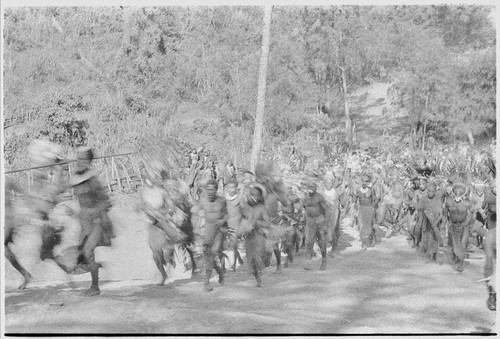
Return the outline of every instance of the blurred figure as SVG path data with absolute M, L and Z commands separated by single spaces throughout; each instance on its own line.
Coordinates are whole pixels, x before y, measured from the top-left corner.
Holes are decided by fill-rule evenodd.
M 146 180 L 147 186 L 145 186 L 141 193 L 142 201 L 141 207 L 150 222 L 148 229 L 149 236 L 148 239 L 149 246 L 152 251 L 154 261 L 162 277 L 160 281 L 157 285 L 163 286 L 167 278 L 167 274 L 163 265 L 169 264 L 174 265 L 174 257 L 175 245 L 179 245 L 187 251 L 191 260 L 192 266 L 192 274 L 196 269 L 196 263 L 193 252 L 189 247 L 194 244 L 194 238 L 193 227 L 191 221 L 190 205 L 187 198 L 187 187 L 183 190 L 179 181 L 168 179 L 163 183 L 150 177 Z
M 80 211 L 78 215 L 78 219 L 81 225 L 80 244 L 77 249 L 79 251 L 74 251 L 76 258 L 76 264 L 84 267 L 90 271 L 92 279 L 91 285 L 89 289 L 83 292 L 83 296 L 89 297 L 100 294 L 98 283 L 98 270 L 101 265 L 95 261 L 95 248 L 99 246 L 111 246 L 111 239 L 115 237 L 112 223 L 108 216 L 108 211 L 111 207 L 110 201 L 96 175 L 91 169 L 92 161 L 94 157 L 93 151 L 87 147 L 80 147 L 77 151 L 77 158 L 75 174 L 71 178 L 64 188 L 73 190 L 76 199 L 80 205 Z M 66 270 L 68 273 L 74 269 L 73 265 L 67 265 Z
M 486 232 L 484 239 L 484 250 L 486 257 L 484 268 L 484 275 L 489 295 L 487 302 L 487 305 L 490 310 L 495 311 L 496 309 L 496 292 L 494 284 L 492 284 L 492 280 L 494 281 L 495 276 L 496 258 L 496 227 Z
M 452 195 L 447 198 L 445 205 L 445 210 L 444 215 L 448 218 L 450 225 L 449 231 L 451 236 L 453 253 L 452 251 L 452 260 L 456 263 L 452 266 L 456 271 L 461 272 L 463 271 L 463 265 L 466 255 L 466 251 L 469 235 L 470 222 L 473 220 L 471 210 L 471 202 L 465 199 L 467 191 L 467 189 L 465 185 L 461 183 L 455 183 L 452 187 Z
M 205 291 L 213 291 L 209 281 L 211 277 L 214 268 L 219 276 L 219 283 L 224 285 L 224 273 L 222 269 L 216 261 L 223 249 L 223 242 L 228 230 L 227 223 L 227 205 L 225 199 L 217 195 L 218 185 L 216 179 L 210 179 L 206 184 L 206 194 L 201 197 L 197 205 L 193 207 L 192 212 L 198 214 L 200 218 L 204 218 L 205 222 L 202 230 L 197 231 L 202 234 L 203 241 L 203 249 L 205 264 L 206 266 L 204 287 Z
M 424 255 L 426 251 L 425 245 L 422 241 L 423 213 L 421 202 L 422 198 L 427 194 L 427 183 L 428 181 L 426 177 L 422 176 L 419 178 L 418 189 L 414 190 L 416 205 L 416 220 L 414 228 L 413 237 L 415 242 L 415 246 L 418 252 Z
M 329 226 L 326 221 L 331 218 L 328 204 L 324 198 L 317 191 L 317 186 L 314 182 L 310 181 L 306 183 L 307 189 L 307 194 L 306 194 L 303 202 L 305 207 L 306 221 L 306 226 L 305 230 L 306 238 L 306 248 L 310 258 L 314 257 L 315 255 L 313 248 L 316 241 L 317 241 L 320 248 L 322 259 L 320 270 L 326 270 L 327 259 L 326 254 L 326 249 L 329 237 Z
M 495 177 L 489 180 L 489 185 L 486 189 L 483 205 L 483 209 L 485 210 L 486 214 L 486 223 L 487 229 L 492 229 L 496 228 L 496 186 Z
M 9 245 L 13 243 L 19 220 L 16 217 L 16 213 L 13 202 L 14 196 L 14 192 L 21 192 L 18 186 L 13 183 L 12 181 L 7 179 L 5 185 L 5 206 L 4 241 L 5 257 L 17 271 L 21 273 L 24 279 L 23 283 L 17 288 L 22 290 L 26 288 L 27 284 L 31 281 L 32 277 L 30 273 L 21 265 L 16 257 L 9 247 Z
M 225 197 L 227 206 L 228 214 L 228 221 L 227 219 L 228 226 L 231 232 L 229 234 L 230 238 L 228 242 L 228 249 L 233 250 L 234 252 L 234 262 L 232 268 L 235 272 L 237 261 L 241 265 L 244 263 L 238 249 L 239 239 L 236 233 L 240 226 L 241 218 L 241 191 L 239 194 L 237 189 L 238 183 L 235 178 L 229 178 L 226 183 L 225 190 Z
M 436 194 L 437 188 L 436 183 L 432 182 L 427 185 L 427 195 L 423 196 L 420 202 L 423 213 L 422 242 L 425 243 L 425 247 L 427 256 L 427 262 L 436 261 L 438 246 L 442 246 L 443 242 L 441 235 L 440 225 L 443 217 L 441 198 Z
M 146 185 L 141 192 L 140 208 L 145 214 L 148 220 L 148 243 L 153 255 L 154 261 L 161 275 L 161 279 L 157 284 L 163 286 L 167 278 L 167 274 L 164 266 L 168 264 L 175 266 L 175 253 L 184 260 L 184 267 L 188 267 L 188 257 L 183 255 L 186 250 L 191 262 L 193 275 L 196 270 L 196 261 L 193 253 L 195 245 L 193 226 L 191 219 L 191 206 L 188 199 L 189 185 L 183 181 L 179 179 L 179 169 L 182 167 L 178 145 L 174 140 L 166 140 L 162 143 L 147 145 L 140 153 L 141 162 L 144 167 Z
M 49 167 L 33 170 L 33 185 L 29 194 L 29 204 L 36 217 L 42 224 L 47 222 L 49 218 L 49 214 L 58 202 L 57 196 L 60 191 L 59 187 L 62 170 L 62 166 Z M 62 161 L 60 146 L 50 141 L 37 139 L 32 142 L 29 147 L 29 152 L 34 166 L 54 165 Z
M 190 159 L 190 164 L 189 169 L 191 170 L 196 167 L 199 160 L 199 156 L 195 149 L 192 149 L 189 155 Z
M 262 287 L 261 272 L 264 266 L 264 260 L 273 249 L 272 240 L 268 238 L 271 226 L 271 222 L 264 204 L 264 200 L 261 188 L 251 187 L 245 201 L 242 202 L 242 218 L 238 234 L 245 238 L 245 249 L 247 265 L 249 269 L 256 279 L 256 287 Z
M 331 209 L 331 213 L 332 217 L 329 223 L 331 238 L 331 247 L 332 245 L 331 253 L 332 257 L 334 252 L 337 247 L 338 241 L 340 237 L 340 217 L 341 209 L 342 193 L 340 189 L 341 183 L 340 178 L 335 177 L 333 174 L 327 174 L 325 177 L 325 188 L 323 194 L 326 200 L 329 204 Z
M 374 227 L 375 213 L 375 208 L 377 201 L 374 190 L 370 187 L 371 177 L 366 173 L 364 173 L 361 178 L 361 186 L 356 193 L 359 206 L 358 209 L 358 219 L 361 242 L 362 242 L 362 251 L 366 251 L 368 246 L 373 246 L 375 243 L 375 231 Z
M 236 179 L 236 173 L 237 171 L 235 166 L 234 165 L 231 160 L 227 160 L 224 170 L 223 179 L 224 185 L 226 185 L 230 179 Z
M 256 174 L 258 182 L 262 187 L 262 191 L 264 192 L 264 204 L 271 222 L 271 231 L 269 235 L 273 242 L 273 250 L 276 260 L 276 271 L 280 273 L 282 269 L 281 260 L 281 252 L 279 246 L 280 242 L 286 246 L 289 244 L 285 244 L 287 239 L 291 239 L 291 235 L 293 231 L 292 227 L 286 225 L 285 220 L 284 213 L 289 213 L 293 212 L 293 207 L 288 198 L 280 175 L 276 174 L 271 175 L 274 171 L 273 166 L 270 166 L 266 171 L 263 163 L 259 163 L 256 168 Z M 265 263 L 266 268 L 270 265 L 272 254 L 266 258 Z
M 18 261 L 16 257 L 9 247 L 9 244 L 13 243 L 17 228 L 21 222 L 26 222 L 38 228 L 42 237 L 42 244 L 40 257 L 42 260 L 46 258 L 54 258 L 51 252 L 53 245 L 53 228 L 49 220 L 49 216 L 58 202 L 58 194 L 59 192 L 58 183 L 62 169 L 61 165 L 55 168 L 47 167 L 33 170 L 33 186 L 26 198 L 27 213 L 22 213 L 14 209 L 12 202 L 14 191 L 21 191 L 11 181 L 7 182 L 6 189 L 6 200 L 5 209 L 6 213 L 5 226 L 5 254 L 10 263 L 23 275 L 24 281 L 19 287 L 19 289 L 24 289 L 31 279 L 31 275 Z M 28 149 L 32 163 L 35 167 L 40 166 L 50 166 L 58 163 L 62 160 L 60 146 L 52 142 L 46 140 L 36 139 L 30 145 Z
M 395 229 L 396 224 L 398 223 L 402 205 L 403 199 L 403 193 L 404 189 L 402 184 L 399 180 L 399 178 L 394 174 L 388 176 L 388 192 L 384 195 L 377 211 L 377 223 L 378 225 L 386 227 L 386 237 L 390 237 L 392 233 Z

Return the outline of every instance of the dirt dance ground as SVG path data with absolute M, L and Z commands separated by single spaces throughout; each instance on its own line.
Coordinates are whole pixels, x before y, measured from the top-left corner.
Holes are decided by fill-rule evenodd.
M 101 296 L 82 298 L 79 293 L 88 287 L 90 276 L 86 275 L 67 277 L 51 261 L 39 262 L 31 261 L 29 246 L 15 248 L 26 266 L 33 273 L 34 281 L 22 292 L 15 288 L 21 281 L 20 275 L 7 263 L 5 274 L 5 333 L 60 333 L 64 334 L 105 333 L 144 333 L 187 334 L 220 333 L 246 334 L 285 333 L 301 334 L 314 333 L 332 334 L 407 333 L 413 334 L 424 333 L 452 334 L 459 333 L 496 333 L 495 313 L 486 308 L 487 291 L 483 283 L 474 282 L 482 277 L 483 253 L 475 247 L 470 254 L 463 273 L 455 272 L 442 256 L 439 263 L 427 263 L 407 243 L 403 234 L 383 239 L 374 247 L 362 252 L 356 230 L 351 227 L 348 219 L 343 220 L 341 244 L 334 256 L 329 256 L 327 271 L 319 271 L 320 259 L 307 260 L 302 249 L 295 262 L 281 273 L 275 273 L 273 265 L 263 273 L 264 288 L 256 288 L 254 278 L 241 266 L 236 272 L 228 271 L 225 285 L 220 286 L 213 277 L 214 292 L 203 292 L 202 278 L 176 268 L 167 285 L 161 287 L 154 285 L 159 278 L 147 244 L 145 221 L 130 207 L 134 200 L 115 202 L 111 215 L 117 227 L 117 235 L 111 248 L 102 249 L 98 255 L 105 263 L 101 276 Z M 25 231 L 25 239 L 29 239 L 29 231 Z

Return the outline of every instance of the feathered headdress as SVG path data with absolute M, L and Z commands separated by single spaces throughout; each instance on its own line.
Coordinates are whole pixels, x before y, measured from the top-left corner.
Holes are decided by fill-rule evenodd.
M 46 140 L 40 139 L 36 139 L 31 142 L 28 148 L 29 153 L 36 166 L 37 165 L 49 165 L 55 163 L 58 159 L 62 159 L 61 154 L 62 150 L 61 146 L 53 142 Z

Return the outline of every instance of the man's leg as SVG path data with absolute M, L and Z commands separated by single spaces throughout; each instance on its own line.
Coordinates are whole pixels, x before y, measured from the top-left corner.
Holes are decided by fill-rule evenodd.
M 218 257 L 221 261 L 222 264 L 224 262 L 223 261 L 222 257 L 226 255 L 222 252 L 223 246 L 223 237 L 222 233 L 218 233 L 214 239 L 214 243 L 211 247 L 211 258 L 212 266 L 211 268 L 216 270 L 216 271 L 219 276 L 219 282 L 222 286 L 224 283 L 224 268 L 219 266 L 216 261 Z
M 214 268 L 219 276 L 219 280 L 218 280 L 220 285 L 224 285 L 225 280 L 224 277 L 224 271 L 215 261 L 214 266 Z
M 167 274 L 164 267 L 165 262 L 164 259 L 163 255 L 163 251 L 161 248 L 160 251 L 153 253 L 153 258 L 156 265 L 161 274 L 162 278 L 160 280 L 157 285 L 159 286 L 163 286 L 167 278 Z
M 320 248 L 322 259 L 320 270 L 326 270 L 327 258 L 326 254 L 327 254 L 328 233 L 329 233 L 327 225 L 322 225 L 318 235 L 319 235 L 318 244 Z
M 5 255 L 7 259 L 12 265 L 13 267 L 21 273 L 24 279 L 23 283 L 17 288 L 21 290 L 25 289 L 27 284 L 31 281 L 32 277 L 30 273 L 17 261 L 17 259 L 14 254 L 10 249 L 7 242 L 7 244 L 3 245 L 5 246 Z
M 257 281 L 256 287 L 262 287 L 262 284 L 260 272 L 257 264 L 255 259 L 252 259 L 252 269 L 254 277 L 256 278 L 256 283 Z
M 84 253 L 86 262 L 87 262 L 89 271 L 90 271 L 92 280 L 90 288 L 82 293 L 83 296 L 88 297 L 98 295 L 100 294 L 100 291 L 98 281 L 98 271 L 100 266 L 99 264 L 95 262 L 94 248 L 90 250 L 89 249 L 85 249 Z
M 101 294 L 98 283 L 98 270 L 100 266 L 95 260 L 95 256 L 94 252 L 96 248 L 100 238 L 101 234 L 100 230 L 99 225 L 94 224 L 92 230 L 85 241 L 83 248 L 83 253 L 84 257 L 89 269 L 92 278 L 92 282 L 90 288 L 82 293 L 82 295 L 88 297 Z
M 242 266 L 242 261 L 241 256 L 238 249 L 238 239 L 236 239 L 233 248 L 234 258 L 234 262 L 232 266 L 232 270 L 235 271 L 236 271 L 236 265 L 238 261 Z
M 305 238 L 306 250 L 310 258 L 311 258 L 315 256 L 314 250 L 315 230 L 315 226 L 313 222 L 308 220 L 306 221 L 305 232 Z
M 460 228 L 459 230 L 460 225 L 453 225 L 450 229 L 452 238 L 453 248 L 453 256 L 455 263 L 453 266 L 454 269 L 460 272 L 464 271 L 463 270 L 463 262 L 465 258 L 465 248 L 463 248 L 462 243 L 462 236 Z
M 207 291 L 212 291 L 213 289 L 210 285 L 209 281 L 211 277 L 213 268 L 214 268 L 215 258 L 215 254 L 212 253 L 212 245 L 210 244 L 205 244 L 204 247 L 204 258 L 206 267 L 205 271 L 204 284 L 204 290 Z
M 197 269 L 197 265 L 196 260 L 194 253 L 192 249 L 186 246 L 186 250 L 188 253 L 191 260 L 192 266 L 192 275 L 196 274 Z
M 288 267 L 290 263 L 293 263 L 293 247 L 295 234 L 295 230 L 292 228 L 291 230 L 286 232 L 283 238 L 282 246 L 284 251 L 287 255 L 286 260 L 283 266 Z
M 275 256 L 277 261 L 277 265 L 276 270 L 277 273 L 282 272 L 281 256 L 281 252 L 277 245 L 276 244 L 276 248 L 273 249 L 273 252 Z

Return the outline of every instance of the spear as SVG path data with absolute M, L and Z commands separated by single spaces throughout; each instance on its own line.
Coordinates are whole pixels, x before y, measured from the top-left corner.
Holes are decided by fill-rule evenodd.
M 31 170 L 44 168 L 68 164 L 77 161 L 77 159 L 73 159 L 75 160 L 67 160 L 62 162 L 58 162 L 53 164 L 43 165 L 34 167 L 19 169 L 4 172 L 6 173 L 4 174 L 9 174 L 14 173 Z M 115 154 L 97 157 L 94 157 L 94 159 L 98 159 L 114 157 L 130 155 L 135 154 L 133 151 L 129 153 Z

